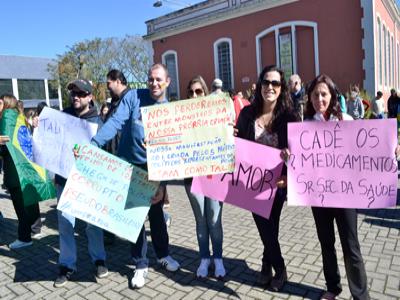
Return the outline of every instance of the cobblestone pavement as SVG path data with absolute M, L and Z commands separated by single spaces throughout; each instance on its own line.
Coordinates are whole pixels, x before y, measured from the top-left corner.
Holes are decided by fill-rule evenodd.
M 167 210 L 172 217 L 172 223 L 169 228 L 170 240 L 170 252 L 181 264 L 181 269 L 175 273 L 170 273 L 157 266 L 151 245 L 149 246 L 150 268 L 146 286 L 139 290 L 131 290 L 128 285 L 128 279 L 132 272 L 129 256 L 129 245 L 126 241 L 117 239 L 113 245 L 106 246 L 108 258 L 107 263 L 110 273 L 106 279 L 96 279 L 86 248 L 86 241 L 83 224 L 78 222 L 76 233 L 79 254 L 78 263 L 78 271 L 64 287 L 57 289 L 53 287 L 53 282 L 57 275 L 58 241 L 55 200 L 47 201 L 40 204 L 42 217 L 46 218 L 43 230 L 44 235 L 34 242 L 33 246 L 15 251 L 8 250 L 7 244 L 15 240 L 17 228 L 16 216 L 8 196 L 4 191 L 0 190 L 0 209 L 5 217 L 0 222 L 1 229 L 0 242 L 0 299 L 168 299 L 318 299 L 324 288 L 321 254 L 310 208 L 284 206 L 282 214 L 280 229 L 280 240 L 288 272 L 289 282 L 281 293 L 275 293 L 253 285 L 260 268 L 262 245 L 252 217 L 249 212 L 225 204 L 223 210 L 224 246 L 225 264 L 228 274 L 224 281 L 218 281 L 211 277 L 205 280 L 197 280 L 194 275 L 199 262 L 194 217 L 182 185 L 177 183 L 168 187 L 171 207 Z M 400 206 L 388 209 L 361 211 L 359 215 L 359 237 L 366 266 L 371 299 L 400 299 Z M 339 299 L 351 299 L 345 275 L 341 249 L 337 244 L 339 261 L 344 289 Z

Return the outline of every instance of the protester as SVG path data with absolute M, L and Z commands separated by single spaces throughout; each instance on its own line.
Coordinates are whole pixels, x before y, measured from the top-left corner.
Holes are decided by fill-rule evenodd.
M 42 111 L 45 108 L 43 107 L 47 107 L 47 103 L 43 101 L 39 103 L 36 108 L 35 114 L 32 120 L 32 126 L 33 130 L 38 127 L 39 123 L 39 116 Z
M 354 120 L 363 119 L 364 117 L 365 111 L 364 106 L 362 100 L 360 96 L 360 92 L 358 86 L 352 86 L 350 90 L 350 96 L 348 101 L 347 102 L 347 112 Z
M 223 83 L 221 79 L 217 78 L 213 80 L 212 85 L 212 93 L 210 94 L 219 94 L 223 92 L 222 90 L 223 86 Z
M 146 149 L 144 145 L 145 136 L 140 109 L 142 107 L 167 103 L 166 94 L 166 90 L 170 83 L 170 79 L 167 68 L 161 64 L 154 64 L 150 69 L 148 75 L 148 90 L 129 90 L 122 98 L 120 94 L 120 103 L 117 109 L 91 141 L 101 148 L 121 130 L 121 137 L 118 149 L 118 156 L 131 163 L 144 169 L 147 169 Z M 181 265 L 169 255 L 169 238 L 163 212 L 163 201 L 165 197 L 166 189 L 165 185 L 160 185 L 156 193 L 151 200 L 152 202 L 148 215 L 152 240 L 158 263 L 170 271 L 177 271 Z M 148 271 L 147 246 L 147 242 L 144 224 L 136 243 L 132 245 L 131 251 L 133 262 L 135 269 L 131 282 L 132 288 L 140 288 L 144 286 Z M 111 80 L 108 80 L 107 85 L 114 84 Z
M 372 106 L 372 114 L 373 118 L 378 119 L 383 119 L 384 117 L 384 108 L 383 93 L 380 91 L 378 91 L 376 97 L 373 101 Z
M 300 76 L 298 74 L 294 74 L 289 77 L 289 79 L 288 83 L 290 95 L 293 102 L 294 109 L 299 113 L 301 119 L 303 119 L 303 114 L 304 102 L 303 98 L 305 93 Z
M 108 103 L 103 103 L 100 109 L 100 117 L 103 123 L 104 122 L 106 121 L 109 110 L 109 107 Z
M 299 121 L 298 115 L 294 110 L 293 106 L 285 80 L 283 71 L 274 66 L 266 66 L 260 74 L 257 84 L 254 102 L 249 106 L 244 107 L 239 116 L 237 124 L 237 136 L 245 139 L 276 148 L 282 149 L 287 148 L 287 126 L 288 122 Z M 264 246 L 261 272 L 257 281 L 261 285 L 270 287 L 275 291 L 281 290 L 287 280 L 287 273 L 278 238 L 279 236 L 279 224 L 281 212 L 286 196 L 286 169 L 282 171 L 282 176 L 277 183 L 278 187 L 269 220 L 253 213 L 253 216 L 262 241 Z M 274 277 L 272 274 L 272 269 L 274 269 Z
M 350 291 L 354 299 L 369 299 L 366 273 L 357 234 L 357 214 L 356 209 L 312 207 L 312 211 L 316 225 L 317 233 L 320 242 L 322 253 L 324 274 L 327 286 L 327 290 L 321 298 L 329 300 L 334 299 L 342 292 L 342 287 L 340 283 L 340 275 L 337 260 L 335 245 L 335 241 L 334 220 L 336 222 L 342 247 L 346 272 Z M 329 121 L 352 120 L 351 116 L 341 112 L 333 81 L 327 75 L 318 75 L 312 82 L 308 91 L 308 97 L 310 100 L 307 105 L 305 113 L 305 119 L 311 121 Z M 356 99 L 356 95 L 352 95 L 353 100 Z
M 255 96 L 256 84 L 254 83 L 252 83 L 250 90 L 248 93 L 248 99 L 250 103 L 253 103 Z
M 390 92 L 391 94 L 389 98 L 388 99 L 387 105 L 388 107 L 388 118 L 397 118 L 398 111 L 398 107 L 400 103 L 400 99 L 395 89 L 391 89 Z
M 59 274 L 54 283 L 54 287 L 59 287 L 64 286 L 76 270 L 77 252 L 76 243 L 74 235 L 74 228 L 75 218 L 57 210 L 58 219 L 59 239 L 60 246 L 59 261 Z M 78 79 L 70 83 L 67 87 L 69 91 L 71 106 L 62 111 L 68 114 L 85 120 L 93 123 L 102 124 L 101 120 L 98 115 L 96 108 L 90 105 L 92 98 L 92 86 L 86 79 Z M 106 255 L 103 239 L 103 230 L 100 228 L 89 223 L 86 224 L 86 232 L 88 240 L 88 251 L 92 261 L 96 267 L 96 271 L 95 275 L 99 278 L 105 278 L 108 274 L 108 270 L 105 265 Z M 59 200 L 66 183 L 66 179 L 57 174 L 55 178 L 57 193 L 57 198 Z
M 10 153 L 5 145 L 1 145 L 1 153 L 3 160 L 4 175 L 3 179 L 5 187 L 8 189 L 18 220 L 18 238 L 8 246 L 11 249 L 16 249 L 32 245 L 32 235 L 37 236 L 40 234 L 41 224 L 39 226 L 40 215 L 39 204 L 37 203 L 31 205 L 25 206 L 22 189 L 16 167 Z M 17 114 L 23 113 L 19 109 L 17 100 L 12 94 L 5 94 L 0 97 L 3 104 L 0 113 L 2 117 L 6 110 L 10 110 Z M 0 125 L 0 135 L 4 136 L 6 128 L 3 122 L 1 127 Z M 38 226 L 34 226 L 35 232 L 32 231 L 32 227 L 35 223 L 36 221 Z
M 240 92 L 239 92 L 232 98 L 233 100 L 235 115 L 235 125 L 237 122 L 237 120 L 241 110 L 246 106 L 250 105 L 250 103 L 247 99 L 243 98 L 243 94 Z
M 216 278 L 221 278 L 225 276 L 226 272 L 223 263 L 222 254 L 223 232 L 221 219 L 222 217 L 222 202 L 217 201 L 205 196 L 198 194 L 191 193 L 192 178 L 186 178 L 184 181 L 185 189 L 187 194 L 195 217 L 196 225 L 196 231 L 201 261 L 196 273 L 197 277 L 202 278 L 207 277 L 211 261 L 209 242 L 211 238 L 212 248 L 213 250 L 214 274 Z M 202 97 L 208 95 L 208 89 L 204 79 L 200 76 L 196 76 L 190 80 L 187 87 L 187 98 L 193 98 Z

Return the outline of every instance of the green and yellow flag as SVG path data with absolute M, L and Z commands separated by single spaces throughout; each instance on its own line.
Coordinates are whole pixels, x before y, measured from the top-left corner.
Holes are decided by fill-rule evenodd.
M 0 131 L 1 133 L 10 137 L 10 141 L 6 143 L 7 148 L 11 156 L 16 168 L 18 174 L 19 180 L 23 194 L 24 203 L 25 207 L 44 200 L 56 198 L 56 194 L 54 186 L 45 169 L 44 169 L 33 162 L 32 141 L 31 134 L 26 124 L 24 115 L 19 113 L 12 109 L 6 109 L 3 113 L 0 123 Z

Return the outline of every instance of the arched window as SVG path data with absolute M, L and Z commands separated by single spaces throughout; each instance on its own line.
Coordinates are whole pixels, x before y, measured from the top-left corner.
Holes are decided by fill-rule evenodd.
M 167 93 L 168 100 L 175 100 L 180 99 L 179 86 L 178 62 L 177 57 L 177 52 L 173 50 L 167 50 L 162 56 L 162 63 L 167 67 L 171 82 L 168 88 Z
M 215 73 L 215 77 L 221 79 L 223 83 L 223 88 L 226 90 L 234 88 L 233 75 L 233 67 L 232 44 L 232 40 L 229 38 L 222 38 L 217 40 L 214 44 L 214 57 Z

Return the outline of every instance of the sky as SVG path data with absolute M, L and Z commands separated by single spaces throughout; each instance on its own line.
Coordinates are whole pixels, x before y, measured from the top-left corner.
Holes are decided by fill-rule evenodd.
M 3 0 L 1 4 L 0 49 L 0 55 L 16 55 L 53 58 L 68 51 L 68 47 L 78 42 L 88 39 L 112 37 L 120 37 L 137 34 L 146 35 L 146 28 L 145 21 L 152 19 L 182 8 L 186 5 L 201 2 L 201 0 L 164 0 L 162 6 L 158 8 L 153 7 L 154 0 Z

